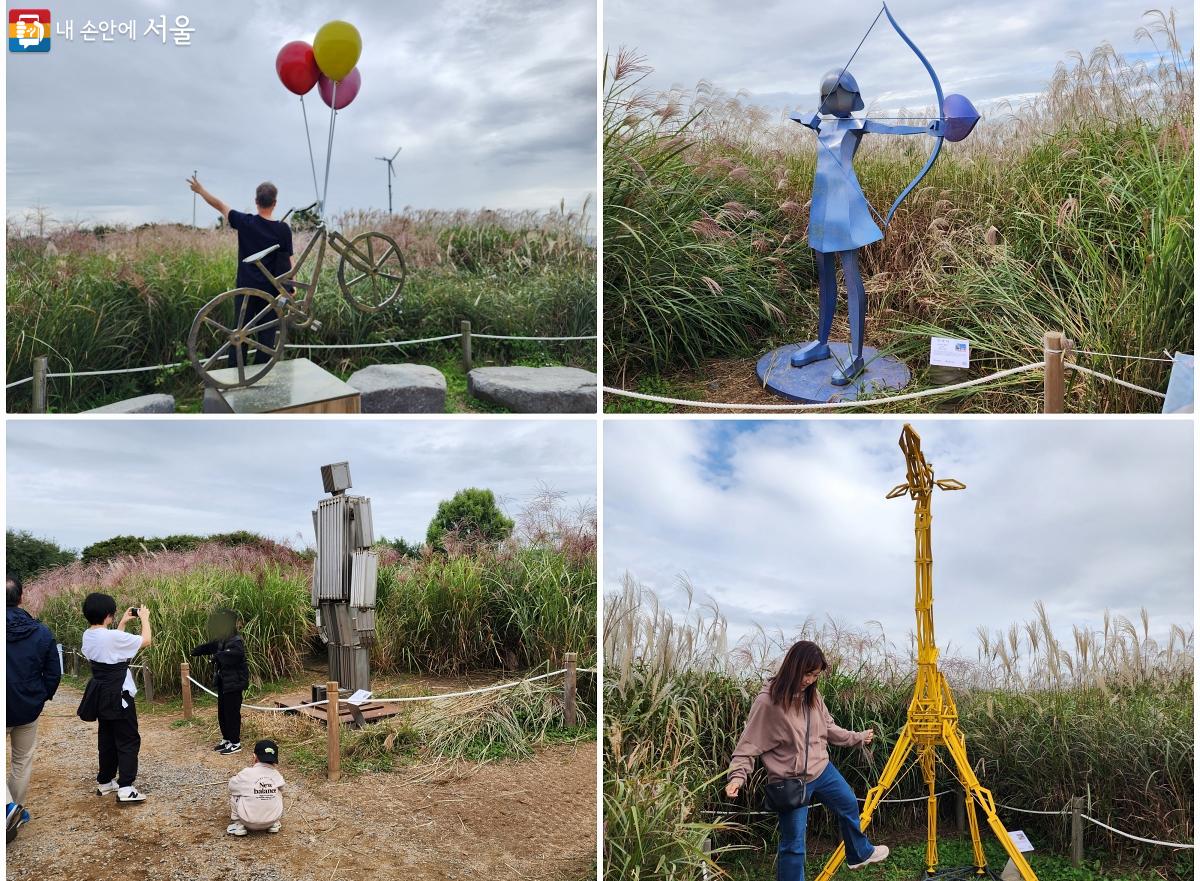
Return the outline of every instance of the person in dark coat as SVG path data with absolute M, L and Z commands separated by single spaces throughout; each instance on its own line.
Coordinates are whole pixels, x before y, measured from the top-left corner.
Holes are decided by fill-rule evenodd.
M 196 647 L 191 652 L 191 656 L 212 656 L 214 661 L 214 689 L 217 693 L 218 718 L 222 738 L 212 749 L 225 756 L 241 751 L 241 708 L 244 692 L 249 686 L 249 671 L 243 639 L 237 631 L 237 614 L 231 610 L 223 609 L 212 613 L 208 623 L 210 641 Z
M 7 777 L 7 826 L 10 841 L 19 826 L 29 821 L 29 814 L 23 805 L 29 783 L 37 737 L 38 719 L 45 703 L 53 698 L 61 680 L 61 666 L 56 640 L 48 628 L 21 608 L 23 589 L 19 575 L 7 574 L 6 579 L 6 614 L 7 634 L 6 657 L 6 731 L 11 747 L 11 757 Z

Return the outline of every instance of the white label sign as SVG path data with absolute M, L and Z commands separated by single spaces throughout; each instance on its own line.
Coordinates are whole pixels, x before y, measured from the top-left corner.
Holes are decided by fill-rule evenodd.
M 356 691 L 349 697 L 344 700 L 349 703 L 360 706 L 364 703 L 369 702 L 373 693 L 370 691 L 360 689 Z
M 963 368 L 969 368 L 970 346 L 968 341 L 949 338 L 931 337 L 930 365 Z
M 1012 830 L 1008 833 L 1010 838 L 1020 852 L 1024 853 L 1033 851 L 1034 847 L 1026 835 L 1022 830 Z

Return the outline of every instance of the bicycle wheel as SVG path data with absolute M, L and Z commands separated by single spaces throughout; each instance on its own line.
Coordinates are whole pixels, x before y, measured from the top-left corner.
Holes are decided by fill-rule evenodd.
M 205 384 L 217 388 L 236 388 L 250 385 L 264 377 L 279 359 L 284 349 L 287 328 L 283 309 L 274 297 L 264 291 L 248 288 L 239 288 L 224 292 L 207 303 L 196 315 L 188 336 L 188 353 L 190 361 Z M 215 376 L 214 371 L 234 367 L 234 372 Z M 274 339 L 261 340 L 260 335 L 275 332 Z
M 367 232 L 357 236 L 349 243 L 348 254 L 343 252 L 338 267 L 338 281 L 346 300 L 360 312 L 375 313 L 397 300 L 403 287 L 407 272 L 399 247 L 393 239 L 379 232 Z

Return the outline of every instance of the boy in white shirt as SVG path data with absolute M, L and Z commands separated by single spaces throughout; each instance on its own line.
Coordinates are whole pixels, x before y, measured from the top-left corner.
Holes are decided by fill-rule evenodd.
M 254 747 L 256 763 L 242 770 L 229 780 L 231 816 L 232 823 L 227 827 L 227 833 L 236 836 L 246 836 L 250 830 L 276 833 L 280 831 L 284 805 L 282 793 L 285 783 L 275 766 L 278 760 L 278 747 L 273 740 L 259 740 Z
M 115 791 L 120 804 L 144 801 L 146 796 L 134 787 L 138 766 L 138 755 L 141 743 L 134 698 L 138 691 L 128 665 L 139 650 L 150 645 L 152 638 L 149 610 L 146 606 L 132 607 L 125 612 L 116 629 L 109 629 L 117 611 L 114 597 L 101 593 L 91 593 L 84 600 L 82 609 L 89 626 L 82 636 L 81 654 L 90 662 L 92 674 L 76 714 L 85 721 L 97 721 L 99 768 L 96 792 L 101 796 Z M 140 634 L 125 633 L 124 627 L 136 617 L 140 622 Z

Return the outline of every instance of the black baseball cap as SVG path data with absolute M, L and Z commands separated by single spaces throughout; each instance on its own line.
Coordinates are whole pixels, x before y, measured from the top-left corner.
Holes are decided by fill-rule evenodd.
M 274 764 L 278 762 L 278 749 L 277 744 L 272 740 L 266 739 L 255 742 L 254 752 L 257 759 L 262 762 Z

